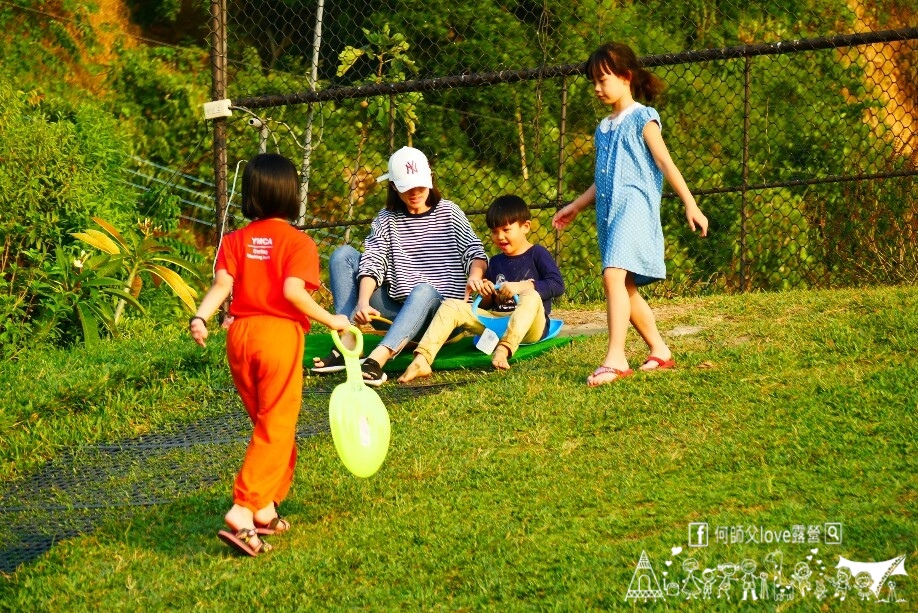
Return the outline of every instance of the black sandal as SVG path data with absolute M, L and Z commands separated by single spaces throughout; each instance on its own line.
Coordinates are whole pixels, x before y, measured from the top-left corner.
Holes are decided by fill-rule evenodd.
M 368 385 L 375 387 L 381 386 L 387 379 L 387 375 L 383 372 L 380 364 L 375 360 L 371 358 L 366 358 L 361 367 L 363 378 L 363 382 Z
M 313 373 L 321 374 L 339 372 L 345 370 L 344 356 L 337 349 L 333 348 L 330 354 L 322 358 L 313 358 L 314 367 L 310 369 Z M 317 366 L 320 362 L 323 366 Z

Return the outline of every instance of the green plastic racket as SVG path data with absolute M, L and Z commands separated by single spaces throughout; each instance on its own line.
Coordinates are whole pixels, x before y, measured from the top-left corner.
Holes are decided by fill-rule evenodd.
M 357 342 L 353 351 L 344 347 L 337 332 L 332 330 L 333 341 L 344 357 L 347 380 L 335 388 L 331 396 L 329 410 L 329 423 L 335 447 L 345 467 L 357 477 L 368 478 L 377 472 L 385 459 L 389 445 L 391 429 L 388 412 L 377 393 L 364 384 L 359 359 L 363 346 L 363 335 L 357 327 L 351 326 L 350 331 L 355 335 Z

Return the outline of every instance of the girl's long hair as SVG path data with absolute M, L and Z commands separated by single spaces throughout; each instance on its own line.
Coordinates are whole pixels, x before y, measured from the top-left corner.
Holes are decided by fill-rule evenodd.
M 664 82 L 648 70 L 642 67 L 640 61 L 632 49 L 625 44 L 614 42 L 610 42 L 601 46 L 591 54 L 586 64 L 586 75 L 594 82 L 605 74 L 612 73 L 622 78 L 630 78 L 632 95 L 636 98 L 651 102 L 666 88 Z

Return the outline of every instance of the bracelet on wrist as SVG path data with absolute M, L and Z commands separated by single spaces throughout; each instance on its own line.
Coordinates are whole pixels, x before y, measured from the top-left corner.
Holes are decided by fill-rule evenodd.
M 206 326 L 206 321 L 203 317 L 195 315 L 190 318 L 188 323 L 189 327 L 190 327 L 195 320 L 201 320 L 204 325 Z

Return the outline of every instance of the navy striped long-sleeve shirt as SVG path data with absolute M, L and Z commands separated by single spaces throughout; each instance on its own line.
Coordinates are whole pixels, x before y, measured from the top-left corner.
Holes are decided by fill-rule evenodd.
M 473 261 L 477 259 L 487 261 L 487 256 L 481 241 L 475 233 L 463 211 L 453 202 L 444 199 L 422 214 L 383 210 L 374 218 L 359 265 L 358 277 L 372 277 L 379 287 L 387 282 L 390 298 L 403 301 L 418 283 L 428 283 L 437 289 L 444 298 L 465 298 L 467 278 Z

